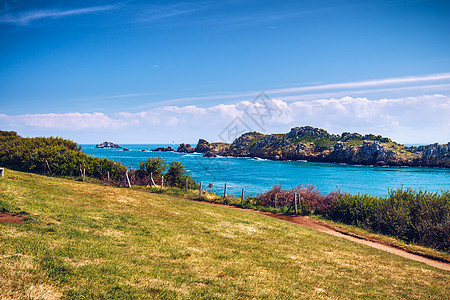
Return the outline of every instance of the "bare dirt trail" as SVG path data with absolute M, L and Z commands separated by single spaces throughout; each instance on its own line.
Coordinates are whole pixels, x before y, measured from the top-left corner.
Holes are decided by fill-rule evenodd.
M 322 223 L 307 216 L 297 216 L 277 214 L 262 212 L 257 212 L 271 217 L 283 220 L 301 225 L 335 236 L 349 240 L 354 242 L 372 247 L 381 250 L 403 257 L 409 259 L 427 264 L 433 267 L 445 270 L 450 272 L 450 264 L 427 258 L 419 255 L 413 254 L 401 249 L 389 245 L 358 238 L 341 233 L 337 231 L 332 227 Z
M 15 216 L 14 214 L 10 213 L 6 213 L 0 212 L 0 223 L 15 223 L 17 224 L 21 222 L 24 218 L 24 216 Z

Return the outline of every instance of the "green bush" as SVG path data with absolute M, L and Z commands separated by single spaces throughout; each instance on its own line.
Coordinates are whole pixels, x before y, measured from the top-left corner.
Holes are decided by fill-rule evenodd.
M 139 172 L 145 176 L 150 176 L 150 174 L 156 178 L 158 178 L 162 176 L 166 172 L 168 164 L 166 160 L 165 160 L 161 157 L 151 157 L 146 159 L 146 160 L 139 163 L 140 167 Z
M 371 196 L 366 194 L 362 195 L 358 194 L 356 195 L 342 194 L 332 203 L 328 216 L 335 220 L 373 230 L 373 231 L 397 237 L 408 242 L 412 242 L 441 250 L 448 251 L 450 248 L 450 191 L 438 193 L 433 193 L 420 190 L 406 189 L 399 189 L 395 190 L 390 190 L 388 196 L 384 198 Z
M 180 187 L 185 184 L 185 177 L 184 177 L 186 169 L 182 163 L 177 161 L 172 161 L 166 175 L 168 185 Z
M 328 213 L 331 218 L 345 223 L 363 227 L 372 228 L 376 221 L 376 214 L 380 205 L 383 200 L 381 197 L 377 197 L 366 194 L 361 195 L 361 194 L 354 195 L 346 194 L 341 194 L 334 200 Z
M 35 138 L 23 138 L 12 132 L 0 131 L 0 165 L 17 170 L 44 174 L 50 174 L 60 176 L 80 176 L 80 169 L 86 169 L 86 175 L 92 177 L 102 179 L 109 171 L 111 179 L 119 179 L 127 169 L 119 163 L 106 159 L 89 156 L 82 152 L 80 147 L 75 142 L 65 139 L 52 137 L 48 138 L 41 137 Z

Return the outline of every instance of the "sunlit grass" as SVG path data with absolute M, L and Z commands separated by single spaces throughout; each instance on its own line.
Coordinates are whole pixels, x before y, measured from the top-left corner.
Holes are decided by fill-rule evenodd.
M 45 177 L 7 170 L 6 177 L 0 179 L 0 199 L 29 214 L 27 221 L 17 224 L 0 224 L 0 298 L 49 299 L 62 297 L 80 299 L 205 298 L 233 299 L 246 298 L 294 299 L 303 298 L 421 298 L 442 299 L 448 297 L 449 273 L 377 250 L 293 224 L 251 212 L 237 210 L 155 193 Z

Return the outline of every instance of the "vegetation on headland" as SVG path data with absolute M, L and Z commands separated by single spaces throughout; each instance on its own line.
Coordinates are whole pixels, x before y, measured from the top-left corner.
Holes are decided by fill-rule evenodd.
M 27 220 L 19 224 L 0 224 L 0 298 L 29 299 L 153 299 L 270 299 L 329 298 L 334 299 L 379 298 L 443 299 L 448 295 L 449 273 L 429 266 L 307 228 L 254 213 L 201 203 L 154 193 L 24 173 L 7 169 L 5 178 L 0 178 L 0 199 L 30 213 Z
M 244 133 L 230 144 L 222 143 L 210 143 L 203 139 L 199 140 L 195 149 L 183 144 L 178 148 L 177 152 L 198 152 L 210 157 L 218 155 L 240 157 L 256 157 L 274 160 L 305 160 L 319 162 L 330 162 L 369 165 L 414 166 L 441 167 L 450 167 L 450 143 L 441 145 L 435 144 L 417 147 L 408 147 L 397 143 L 386 137 L 370 134 L 363 135 L 356 133 L 345 132 L 341 134 L 331 134 L 323 129 L 306 126 L 293 128 L 286 134 L 263 134 L 256 132 Z

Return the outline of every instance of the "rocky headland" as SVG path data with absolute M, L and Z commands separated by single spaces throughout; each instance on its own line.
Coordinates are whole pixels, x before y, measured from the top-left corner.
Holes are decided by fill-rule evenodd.
M 411 166 L 441 167 L 450 168 L 450 142 L 446 144 L 434 144 L 416 147 L 408 147 L 397 143 L 388 138 L 373 134 L 363 135 L 356 133 L 329 134 L 326 130 L 308 126 L 292 128 L 287 134 L 263 134 L 256 132 L 248 132 L 235 139 L 231 144 L 219 142 L 211 143 L 201 138 L 194 149 L 188 144 L 181 144 L 176 152 L 193 153 L 191 152 L 204 153 L 204 156 L 213 157 L 217 156 L 250 157 L 274 160 L 304 160 L 316 162 L 329 162 L 366 165 Z

